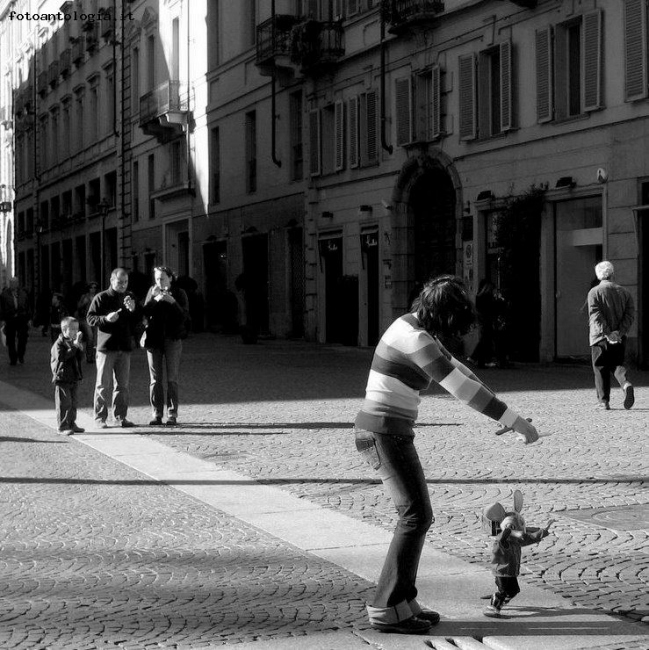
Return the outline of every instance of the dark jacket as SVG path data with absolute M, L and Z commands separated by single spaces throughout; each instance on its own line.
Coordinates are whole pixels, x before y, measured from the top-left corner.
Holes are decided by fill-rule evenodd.
M 0 295 L 0 320 L 9 321 L 16 319 L 20 319 L 29 320 L 30 316 L 29 295 L 23 288 L 17 288 L 17 308 L 11 288 L 6 287 Z
M 72 383 L 80 381 L 83 377 L 82 366 L 83 350 L 74 345 L 72 341 L 66 338 L 61 333 L 52 346 L 51 351 L 51 367 L 53 376 L 52 383 Z
M 96 294 L 87 312 L 86 319 L 89 325 L 97 327 L 97 350 L 101 352 L 118 351 L 132 351 L 135 346 L 135 329 L 141 318 L 141 310 L 137 308 L 131 313 L 124 305 L 124 300 L 128 293 L 119 293 L 110 288 L 107 290 Z M 118 320 L 113 323 L 107 321 L 106 317 L 109 313 L 120 310 Z
M 511 529 L 506 529 L 499 534 L 493 541 L 491 562 L 493 575 L 500 577 L 516 577 L 520 574 L 521 556 L 521 548 L 539 542 L 550 533 L 546 530 L 537 528 L 528 528 L 521 538 L 513 535 Z
M 170 293 L 176 302 L 172 303 L 162 300 L 156 302 L 154 293 L 155 287 L 150 288 L 145 299 L 143 311 L 147 322 L 145 347 L 150 349 L 163 348 L 165 338 L 175 340 L 187 338 L 188 332 L 189 302 L 185 290 L 172 286 Z
M 587 300 L 589 313 L 590 345 L 592 346 L 603 340 L 613 331 L 618 331 L 621 337 L 626 337 L 635 317 L 635 309 L 633 300 L 629 291 L 623 287 L 609 280 L 603 280 L 589 291 Z

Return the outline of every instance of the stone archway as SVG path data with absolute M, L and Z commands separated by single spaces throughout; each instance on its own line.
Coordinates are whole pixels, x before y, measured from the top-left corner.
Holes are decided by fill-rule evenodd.
M 443 273 L 461 274 L 461 251 L 457 247 L 457 235 L 462 213 L 461 186 L 459 176 L 449 156 L 435 148 L 412 156 L 403 165 L 392 194 L 392 236 L 393 290 L 392 299 L 393 317 L 397 317 L 409 309 L 411 296 L 417 285 L 436 275 Z

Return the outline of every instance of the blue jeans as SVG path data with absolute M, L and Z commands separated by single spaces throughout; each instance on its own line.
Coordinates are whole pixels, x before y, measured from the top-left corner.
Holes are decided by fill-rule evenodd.
M 130 365 L 131 353 L 124 351 L 97 351 L 96 360 L 96 367 L 97 371 L 94 400 L 94 420 L 106 422 L 108 414 L 108 401 L 112 387 L 112 405 L 114 420 L 121 421 L 126 418 L 129 402 Z
M 368 464 L 377 471 L 395 506 L 399 517 L 389 549 L 379 579 L 372 608 L 399 608 L 399 611 L 408 611 L 407 605 L 416 599 L 417 591 L 415 585 L 420 558 L 427 532 L 434 520 L 428 489 L 419 458 L 415 448 L 413 437 L 400 435 L 380 434 L 356 429 L 355 434 L 357 449 Z
M 163 370 L 166 365 L 167 385 L 167 400 L 168 416 L 177 418 L 178 406 L 178 382 L 181 356 L 182 352 L 182 340 L 174 340 L 165 338 L 162 348 L 147 349 L 147 357 L 150 375 L 150 401 L 154 417 L 163 417 L 165 402 L 164 395 Z

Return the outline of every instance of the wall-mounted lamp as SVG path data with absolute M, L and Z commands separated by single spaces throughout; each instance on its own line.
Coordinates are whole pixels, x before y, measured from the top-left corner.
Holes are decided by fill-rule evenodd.
M 11 202 L 5 201 L 1 202 L 0 203 L 0 212 L 6 213 L 11 211 L 12 207 L 12 206 Z
M 492 191 L 490 190 L 482 190 L 478 195 L 476 199 L 476 201 L 482 201 L 493 200 L 495 197 Z
M 324 211 L 321 213 L 321 217 L 325 219 L 332 219 L 334 215 L 333 216 L 333 212 L 329 211 Z
M 556 183 L 555 188 L 574 188 L 576 185 L 576 181 L 574 181 L 573 177 L 569 176 L 565 176 L 558 179 Z

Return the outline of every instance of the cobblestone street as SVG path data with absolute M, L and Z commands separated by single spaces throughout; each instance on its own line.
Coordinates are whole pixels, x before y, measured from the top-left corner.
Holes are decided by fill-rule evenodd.
M 0 615 L 0 648 L 78 648 L 79 630 L 86 630 L 87 647 L 196 648 L 365 626 L 364 601 L 371 596 L 371 583 L 181 494 L 70 439 L 63 439 L 14 411 L 4 411 L 0 429 L 2 476 L 0 487 L 3 588 Z M 609 413 L 596 410 L 590 368 L 574 364 L 481 371 L 480 376 L 514 409 L 533 420 L 543 439 L 526 448 L 510 435 L 494 436 L 497 424 L 463 407 L 437 388 L 423 398 L 416 442 L 426 472 L 436 520 L 427 539 L 431 547 L 462 560 L 487 567 L 489 540 L 479 525 L 482 507 L 497 500 L 510 505 L 514 488 L 524 492 L 527 524 L 539 526 L 556 517 L 553 536 L 525 552 L 523 581 L 567 598 L 577 607 L 613 612 L 634 620 L 649 620 L 649 504 L 647 462 L 649 373 L 632 372 L 637 404 L 630 412 L 623 409 L 621 393 L 614 398 Z M 172 448 L 390 532 L 396 517 L 376 478 L 356 454 L 350 429 L 364 391 L 372 350 L 267 340 L 245 347 L 238 338 L 200 334 L 186 341 L 181 378 L 180 428 L 143 427 L 134 431 Z M 50 399 L 52 395 L 48 362 L 49 339 L 31 336 L 25 366 L 11 367 L 1 359 L 0 381 Z M 140 425 L 150 421 L 145 354 L 138 350 L 132 360 L 130 418 Z M 80 398 L 83 413 L 90 416 L 95 367 L 87 365 Z

